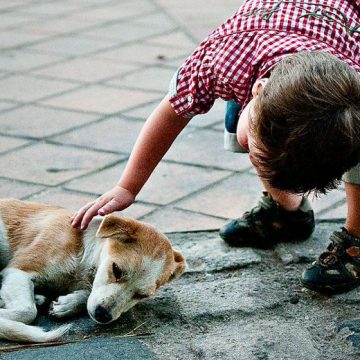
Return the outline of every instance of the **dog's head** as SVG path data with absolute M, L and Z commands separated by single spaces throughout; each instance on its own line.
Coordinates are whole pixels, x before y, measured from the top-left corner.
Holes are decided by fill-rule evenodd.
M 96 273 L 92 289 L 87 305 L 88 312 L 92 319 L 99 323 L 105 324 L 114 321 L 122 314 L 139 302 L 152 296 L 159 287 L 182 274 L 186 266 L 185 260 L 180 252 L 173 250 L 167 237 L 150 225 L 132 219 L 120 218 L 110 214 L 104 218 L 98 229 L 96 235 L 104 244 L 100 258 L 100 263 Z

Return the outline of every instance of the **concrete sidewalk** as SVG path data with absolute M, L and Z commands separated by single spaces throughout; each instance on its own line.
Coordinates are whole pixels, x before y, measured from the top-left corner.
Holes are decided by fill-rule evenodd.
M 177 68 L 207 33 L 232 14 L 239 5 L 240 1 L 110 0 L 35 1 L 27 0 L 0 0 L 0 197 L 12 197 L 64 206 L 75 210 L 113 186 L 120 176 L 142 124 L 166 92 L 169 81 Z M 328 299 L 301 292 L 298 281 L 301 271 L 325 246 L 329 232 L 342 224 L 346 215 L 345 196 L 343 187 L 312 203 L 321 223 L 317 235 L 302 245 L 279 246 L 273 251 L 258 252 L 250 249 L 237 250 L 226 248 L 217 237 L 216 230 L 230 218 L 237 217 L 255 204 L 261 193 L 261 187 L 247 156 L 222 151 L 224 103 L 219 101 L 208 114 L 194 118 L 162 161 L 132 207 L 123 213 L 153 224 L 166 233 L 188 256 L 190 268 L 186 276 L 152 300 L 132 310 L 121 322 L 104 330 L 84 318 L 75 321 L 74 337 L 79 338 L 84 334 L 110 336 L 127 333 L 146 320 L 138 332 L 150 334 L 142 339 L 152 350 L 153 356 L 165 359 L 215 358 L 234 359 L 311 359 L 350 359 L 356 352 L 343 337 L 336 334 L 336 326 L 345 320 L 357 316 L 360 300 L 356 290 L 341 298 Z M 4 355 L 4 359 L 22 358 L 18 352 Z M 360 338 L 360 325 L 355 321 L 348 326 L 357 331 Z M 145 349 L 134 340 L 129 348 L 139 345 L 139 352 Z

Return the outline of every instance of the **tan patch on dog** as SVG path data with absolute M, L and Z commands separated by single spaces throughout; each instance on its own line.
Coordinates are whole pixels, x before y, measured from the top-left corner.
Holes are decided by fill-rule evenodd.
M 70 220 L 72 213 L 68 210 L 56 207 L 15 200 L 0 200 L 0 213 L 7 229 L 9 242 L 10 252 L 12 259 L 8 266 L 17 268 L 27 272 L 40 272 L 44 270 L 51 259 L 51 261 L 64 261 L 77 254 L 82 245 L 82 232 L 78 229 L 73 229 L 70 224 Z

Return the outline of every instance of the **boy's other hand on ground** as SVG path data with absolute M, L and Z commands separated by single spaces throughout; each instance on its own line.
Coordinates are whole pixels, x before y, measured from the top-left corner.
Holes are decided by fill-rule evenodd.
M 73 215 L 72 219 L 72 227 L 78 227 L 80 226 L 82 230 L 85 230 L 95 215 L 99 215 L 103 216 L 111 213 L 118 210 L 122 210 L 126 208 L 132 204 L 135 200 L 135 196 L 131 192 L 126 189 L 122 187 L 117 185 L 112 189 L 104 194 L 94 201 L 88 203 L 80 209 Z

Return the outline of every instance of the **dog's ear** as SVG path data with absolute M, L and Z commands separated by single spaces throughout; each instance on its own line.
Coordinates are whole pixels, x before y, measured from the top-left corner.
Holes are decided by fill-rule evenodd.
M 171 281 L 172 280 L 177 278 L 184 272 L 186 267 L 186 263 L 185 259 L 182 254 L 178 251 L 177 250 L 173 250 L 174 259 L 175 263 L 175 267 L 173 272 L 169 280 Z
M 121 218 L 114 215 L 107 215 L 102 221 L 96 233 L 96 237 L 103 238 L 107 238 L 115 236 L 120 240 L 127 240 L 131 239 L 134 232 L 134 228 L 131 221 L 128 219 Z

